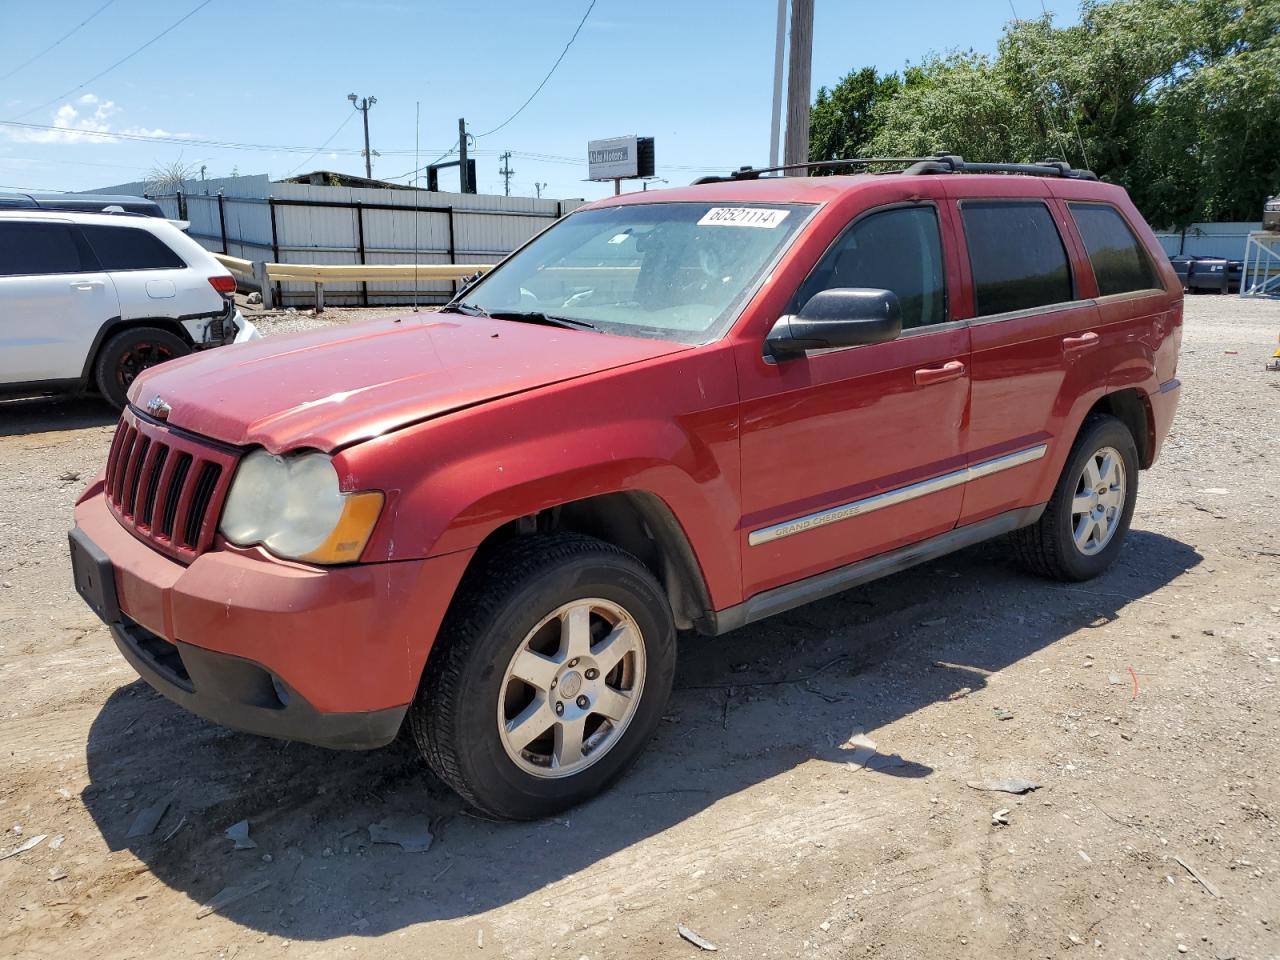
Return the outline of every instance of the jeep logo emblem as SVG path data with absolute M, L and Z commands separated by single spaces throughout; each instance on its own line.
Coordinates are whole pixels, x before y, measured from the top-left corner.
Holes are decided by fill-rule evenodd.
M 170 405 L 159 396 L 155 396 L 147 403 L 146 410 L 147 414 L 156 419 L 166 421 L 171 411 Z

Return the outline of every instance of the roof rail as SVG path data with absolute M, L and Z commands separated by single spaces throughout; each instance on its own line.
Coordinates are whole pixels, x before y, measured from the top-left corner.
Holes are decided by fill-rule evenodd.
M 961 156 L 939 154 L 918 161 L 902 172 L 908 175 L 967 173 L 994 173 L 1066 178 L 1095 181 L 1099 178 L 1090 170 L 1074 168 L 1067 162 L 1055 159 L 1048 159 L 1035 163 L 1011 163 L 967 162 Z
M 723 176 L 715 175 L 702 177 L 694 181 L 694 185 L 758 179 L 762 174 L 801 169 L 806 170 L 849 166 L 858 167 L 886 164 L 911 164 L 930 160 L 932 157 L 898 157 L 896 158 L 853 158 L 780 165 L 760 168 L 749 166 L 744 166 Z
M 723 176 L 715 175 L 702 177 L 694 181 L 694 185 L 758 179 L 762 174 L 793 170 L 807 170 L 846 167 L 860 168 L 890 164 L 899 165 L 900 169 L 889 172 L 917 175 L 968 173 L 994 173 L 1066 178 L 1095 181 L 1099 178 L 1091 171 L 1074 168 L 1064 161 L 1049 159 L 1036 163 L 1008 163 L 968 162 L 958 155 L 937 154 L 925 157 L 854 158 L 783 165 L 759 168 L 744 166 Z

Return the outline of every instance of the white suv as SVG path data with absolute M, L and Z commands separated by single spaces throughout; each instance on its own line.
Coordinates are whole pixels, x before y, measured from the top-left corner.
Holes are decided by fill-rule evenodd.
M 259 332 L 234 307 L 235 278 L 207 251 L 166 220 L 125 214 L 0 211 L 0 392 L 30 394 L 95 390 L 118 408 L 124 405 L 129 384 L 146 367 L 193 351 L 256 338 Z

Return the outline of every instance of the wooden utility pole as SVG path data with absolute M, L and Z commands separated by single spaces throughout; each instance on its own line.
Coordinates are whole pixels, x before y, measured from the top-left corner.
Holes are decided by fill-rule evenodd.
M 806 163 L 809 158 L 810 102 L 814 0 L 791 0 L 790 42 L 788 56 L 787 115 L 783 163 L 787 164 Z M 789 171 L 790 175 L 806 176 L 807 170 Z
M 507 151 L 500 155 L 503 165 L 499 170 L 499 174 L 504 178 L 504 196 L 510 196 L 510 179 L 515 171 L 511 169 L 510 164 L 511 152 Z
M 469 180 L 468 156 L 466 123 L 464 118 L 460 118 L 458 122 L 459 126 L 459 164 L 461 192 L 465 194 L 471 192 Z

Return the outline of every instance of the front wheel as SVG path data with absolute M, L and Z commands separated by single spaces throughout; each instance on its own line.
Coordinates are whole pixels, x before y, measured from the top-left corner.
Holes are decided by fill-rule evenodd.
M 606 543 L 577 534 L 524 539 L 498 551 L 467 577 L 440 633 L 409 720 L 415 741 L 436 773 L 474 806 L 489 814 L 510 819 L 533 819 L 554 814 L 603 790 L 631 765 L 655 731 L 670 693 L 675 663 L 674 625 L 666 596 L 650 572 L 632 556 Z
M 1038 522 L 1010 535 L 1019 559 L 1036 574 L 1064 581 L 1084 581 L 1100 575 L 1114 560 L 1129 528 L 1136 501 L 1139 463 L 1134 438 L 1122 421 L 1109 415 L 1095 415 L 1086 420 L 1074 445 L 1052 497 Z

